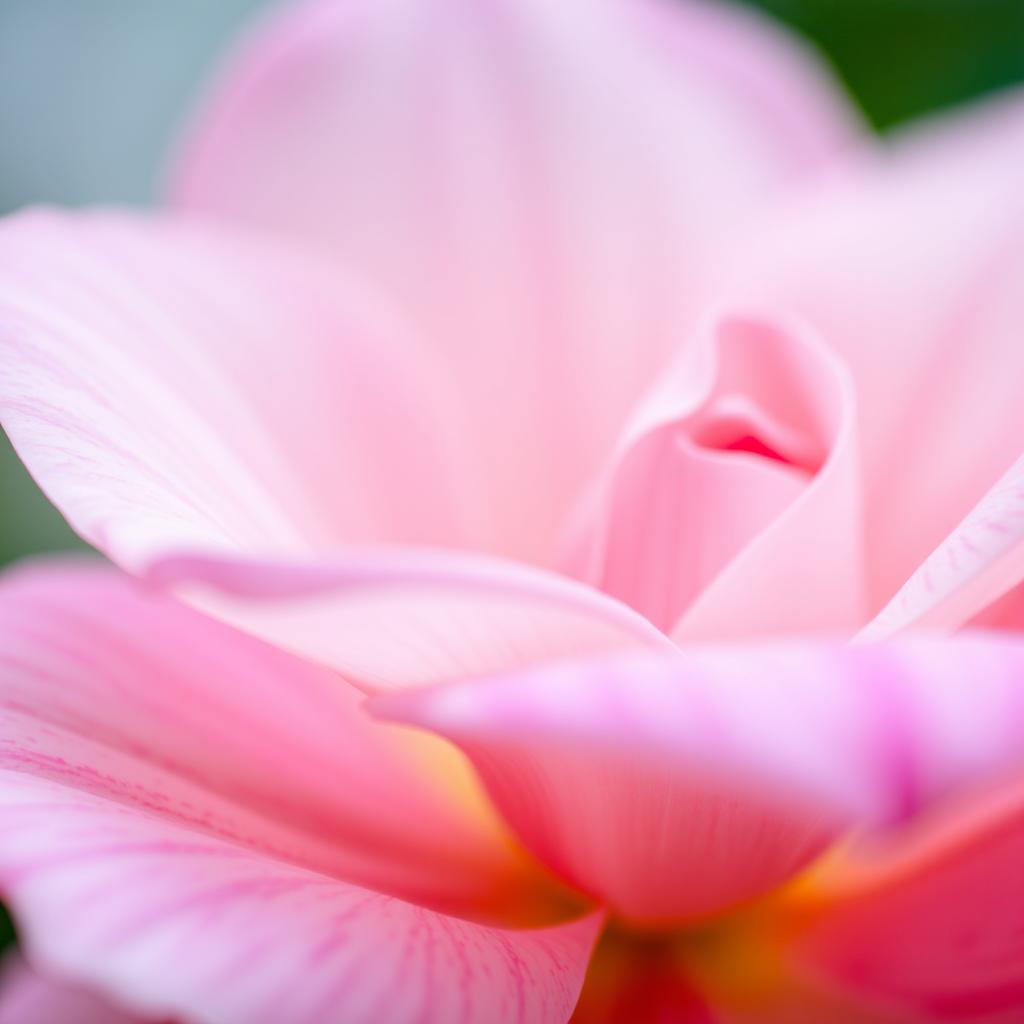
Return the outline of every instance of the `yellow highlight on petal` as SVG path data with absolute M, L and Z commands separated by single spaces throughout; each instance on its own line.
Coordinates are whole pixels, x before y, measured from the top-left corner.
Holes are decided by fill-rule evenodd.
M 381 728 L 392 730 L 400 753 L 426 788 L 433 790 L 460 832 L 459 859 L 467 871 L 487 880 L 472 914 L 475 919 L 512 927 L 533 926 L 571 919 L 592 909 L 587 900 L 558 880 L 522 846 L 494 807 L 469 759 L 448 740 L 406 726 L 381 724 Z

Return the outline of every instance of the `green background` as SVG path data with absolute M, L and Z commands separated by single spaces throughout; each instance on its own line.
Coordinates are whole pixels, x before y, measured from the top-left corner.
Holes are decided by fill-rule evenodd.
M 156 193 L 161 169 L 175 132 L 225 42 L 255 10 L 269 5 L 263 0 L 0 0 L 0 214 L 30 203 L 146 202 Z M 1024 80 L 1024 0 L 749 0 L 794 27 L 819 45 L 874 125 L 884 131 L 908 119 Z M 28 554 L 77 546 L 76 542 L 0 438 L 0 565 Z M 0 944 L 10 939 L 10 924 L 0 910 Z

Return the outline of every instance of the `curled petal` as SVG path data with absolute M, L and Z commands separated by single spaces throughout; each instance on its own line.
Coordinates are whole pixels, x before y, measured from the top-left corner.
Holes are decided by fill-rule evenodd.
M 574 539 L 570 569 L 641 611 L 664 630 L 677 629 L 686 639 L 753 635 L 797 629 L 837 629 L 854 627 L 864 617 L 855 402 L 846 372 L 807 330 L 778 318 L 735 312 L 715 318 L 697 347 L 639 409 L 599 490 L 592 495 Z
M 865 512 L 864 528 L 869 614 L 883 608 L 927 557 L 943 543 L 1021 454 L 1024 418 L 1018 383 L 1024 376 L 1024 347 L 1020 343 L 1020 325 L 1024 317 L 1024 196 L 1019 186 L 1024 157 L 1024 93 L 1014 92 L 992 106 L 897 138 L 878 158 L 861 162 L 824 187 L 772 215 L 739 247 L 719 289 L 720 301 L 756 303 L 800 315 L 847 364 L 862 415 L 858 430 Z M 940 560 L 960 554 L 956 540 L 939 554 Z M 995 548 L 985 543 L 997 573 Z

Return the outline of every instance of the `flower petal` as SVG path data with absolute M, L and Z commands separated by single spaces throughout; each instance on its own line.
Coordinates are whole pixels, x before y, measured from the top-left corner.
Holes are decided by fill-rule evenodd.
M 599 922 L 596 916 L 547 929 L 507 931 L 455 919 L 315 873 L 151 815 L 139 809 L 43 779 L 2 770 L 0 774 L 0 806 L 6 826 L 0 836 L 0 882 L 10 900 L 31 956 L 41 967 L 104 991 L 142 1014 L 175 1016 L 201 1024 L 314 1024 L 453 1024 L 486 1021 L 501 1024 L 562 1024 L 571 1013 Z
M 1024 581 L 1005 592 L 1003 596 L 987 604 L 981 612 L 973 616 L 966 624 L 965 629 L 993 629 L 1019 633 L 1024 632 Z
M 457 461 L 446 438 L 442 390 L 413 343 L 394 345 L 349 314 L 337 277 L 243 233 L 121 215 L 34 215 L 6 222 L 0 234 L 0 418 L 30 470 L 76 529 L 124 567 L 160 582 L 196 586 L 231 576 L 232 619 L 299 651 L 329 643 L 332 663 L 356 677 L 394 686 L 412 674 L 420 682 L 509 667 L 529 657 L 585 652 L 634 642 L 637 635 L 667 644 L 641 617 L 582 586 L 518 566 L 437 552 L 373 547 L 370 542 L 469 543 L 451 472 Z M 290 598 L 272 610 L 267 591 Z M 324 597 L 329 583 L 338 591 L 333 604 Z
M 565 513 L 606 455 L 629 408 L 683 334 L 720 245 L 746 218 L 850 142 L 852 119 L 798 45 L 751 17 L 705 4 L 572 0 L 477 4 L 454 0 L 313 0 L 276 16 L 238 53 L 196 124 L 171 190 L 177 206 L 268 226 L 322 244 L 387 288 L 431 341 L 455 381 L 462 427 L 477 440 L 472 480 L 480 483 L 492 530 L 486 545 L 492 552 L 550 563 Z
M 910 627 L 955 628 L 979 614 L 975 624 L 985 623 L 985 611 L 991 607 L 994 625 L 999 621 L 994 602 L 1005 595 L 1002 612 L 1010 613 L 1020 599 L 1012 591 L 1024 578 L 1024 458 L 1020 458 L 925 561 L 880 613 L 862 630 L 861 639 L 878 640 Z
M 907 1019 L 982 1024 L 1007 1024 L 1020 1019 L 1024 993 L 1024 785 L 1018 780 L 995 790 L 982 799 L 964 801 L 910 837 L 854 852 L 818 877 L 815 898 L 821 903 L 794 943 L 793 955 L 814 976 L 888 1009 L 902 1009 Z
M 4 429 L 38 481 L 80 534 L 132 569 L 142 569 L 168 549 L 305 553 L 342 542 L 389 541 L 457 543 L 466 536 L 458 525 L 449 448 L 440 432 L 444 417 L 422 352 L 336 272 L 247 233 L 159 218 L 114 213 L 66 214 L 33 212 L 5 220 L 0 227 L 0 412 Z
M 39 1021 L 48 1024 L 147 1024 L 142 1018 L 116 1007 L 108 1000 L 81 987 L 51 978 L 45 978 L 33 971 L 19 959 L 10 956 L 0 973 L 0 1024 L 32 1024 Z
M 211 620 L 102 566 L 35 568 L 8 576 L 0 587 L 0 767 L 72 785 L 304 867 L 463 914 L 518 921 L 533 914 L 548 919 L 563 912 L 562 902 L 539 870 L 516 850 L 456 753 L 433 741 L 423 746 L 404 731 L 383 727 L 364 714 L 361 695 L 333 673 L 319 670 Z
M 154 582 L 174 588 L 195 606 L 293 652 L 340 670 L 351 681 L 370 693 L 441 682 L 537 664 L 552 659 L 639 648 L 674 650 L 673 643 L 636 612 L 591 588 L 559 576 L 512 563 L 453 552 L 396 547 L 364 549 L 307 562 L 246 560 L 206 557 L 167 559 L 149 575 Z
M 779 318 L 734 312 L 713 320 L 699 347 L 668 376 L 635 418 L 574 542 L 575 573 L 630 604 L 667 631 L 683 617 L 680 629 L 686 638 L 754 635 L 785 630 L 852 628 L 863 620 L 862 555 L 853 398 L 845 371 L 808 332 Z
M 978 636 L 876 647 L 815 643 L 686 649 L 670 656 L 645 654 L 545 666 L 529 672 L 374 699 L 370 706 L 378 715 L 427 728 L 454 740 L 472 760 L 498 808 L 530 849 L 563 878 L 625 917 L 669 921 L 715 913 L 783 882 L 850 826 L 897 822 L 973 781 L 1024 761 L 1024 642 Z
M 899 138 L 884 155 L 850 170 L 830 185 L 774 214 L 740 246 L 719 290 L 721 302 L 748 302 L 802 316 L 848 365 L 862 414 L 858 432 L 863 469 L 869 614 L 881 609 L 1022 453 L 1024 410 L 1017 383 L 1024 378 L 1024 347 L 1020 343 L 1020 325 L 1024 320 L 1024 193 L 1019 187 L 1024 158 L 1024 93 L 1016 92 L 994 106 Z

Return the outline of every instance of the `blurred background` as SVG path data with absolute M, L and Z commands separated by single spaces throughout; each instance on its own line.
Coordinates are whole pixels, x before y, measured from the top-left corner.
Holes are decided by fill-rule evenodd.
M 222 49 L 240 25 L 272 0 L 0 0 L 0 215 L 30 203 L 146 202 L 157 194 L 161 170 L 177 129 Z M 788 23 L 819 46 L 877 130 L 885 131 L 915 116 L 940 109 L 1024 79 L 1024 0 L 717 0 L 757 6 Z M 0 436 L 0 566 L 24 555 L 77 546 L 74 537 L 37 491 Z M 0 907 L 0 947 L 11 939 L 11 928 Z

